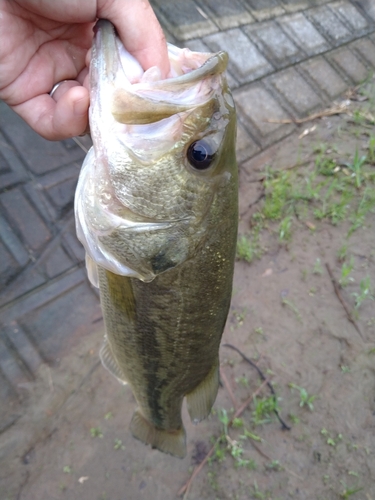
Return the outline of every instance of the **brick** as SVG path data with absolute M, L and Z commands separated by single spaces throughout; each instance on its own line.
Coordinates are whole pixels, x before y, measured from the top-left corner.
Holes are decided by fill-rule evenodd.
M 275 22 L 270 21 L 263 23 L 244 27 L 243 30 L 249 37 L 253 41 L 254 41 L 266 56 L 268 60 L 271 60 L 274 66 L 278 68 L 284 67 L 298 61 L 305 56 L 302 52 L 290 39 Z
M 91 292 L 90 287 L 86 281 L 84 281 L 69 290 L 69 293 L 62 293 L 54 297 L 40 308 L 34 309 L 27 314 L 22 315 L 19 319 L 18 322 L 34 344 L 38 346 L 38 351 L 44 359 L 51 360 L 61 356 L 65 352 L 77 341 L 82 339 L 82 335 L 90 331 L 92 320 L 98 317 L 99 303 L 98 298 Z
M 342 0 L 341 1 L 335 2 L 329 5 L 329 7 L 333 12 L 339 16 L 341 20 L 350 27 L 352 31 L 357 32 L 362 32 L 368 29 L 369 26 L 367 21 L 359 12 L 353 5 L 346 1 Z
M 293 129 L 293 125 L 283 125 L 279 123 L 271 123 L 266 120 L 281 120 L 290 118 L 288 114 L 283 110 L 279 104 L 268 91 L 264 89 L 263 85 L 255 85 L 247 89 L 235 91 L 234 96 L 240 119 L 244 122 L 251 132 L 255 139 L 264 147 L 272 143 L 288 134 Z
M 364 0 L 366 1 L 361 1 L 357 3 L 358 7 L 362 7 L 361 8 L 365 14 L 370 17 L 374 22 L 375 20 L 375 3 L 371 0 Z
M 3 335 L 0 333 L 0 364 L 1 370 L 9 384 L 15 387 L 17 383 L 29 380 L 25 373 L 19 365 L 14 357 L 12 352 L 8 346 L 7 346 Z
M 361 56 L 364 59 L 373 67 L 375 68 L 375 44 L 370 41 L 369 39 L 365 38 L 362 39 L 353 43 L 352 46 Z
M 38 179 L 39 186 L 41 186 L 51 202 L 57 210 L 55 216 L 59 218 L 73 208 L 74 196 L 80 168 L 78 164 L 73 164 L 50 173 Z
M 64 248 L 66 252 L 74 263 L 81 264 L 85 259 L 85 252 L 84 248 L 77 238 L 75 228 L 75 223 L 74 218 L 72 216 L 70 224 L 67 231 L 64 235 L 62 240 Z
M 14 147 L 18 155 L 26 166 L 35 174 L 42 174 L 73 162 L 74 161 L 82 162 L 85 156 L 85 152 L 76 145 L 68 151 L 61 142 L 53 142 L 45 140 L 35 132 L 15 113 L 4 103 L 0 101 L 0 128 L 3 134 L 7 137 L 8 143 Z
M 26 334 L 24 330 L 15 322 L 13 322 L 2 330 L 2 334 L 6 336 L 18 355 L 17 357 L 25 367 L 27 372 L 34 373 L 41 363 L 43 363 L 43 359 L 37 349 Z
M 306 72 L 308 75 L 328 96 L 332 98 L 336 97 L 347 89 L 347 85 L 345 82 L 332 67 L 323 57 L 317 57 L 301 64 L 300 66 L 302 70 Z
M 327 42 L 308 19 L 301 13 L 285 16 L 279 19 L 278 22 L 282 27 L 294 41 L 297 45 L 301 47 L 304 52 L 310 56 L 326 51 L 330 48 Z
M 172 7 L 170 0 L 153 0 L 152 4 L 158 17 L 161 22 L 171 33 L 175 37 L 180 40 L 186 40 L 203 36 L 217 31 L 218 29 L 213 22 L 200 12 L 201 9 L 195 4 L 193 0 L 174 0 Z
M 272 18 L 283 15 L 285 11 L 278 1 L 279 0 L 245 0 L 245 2 L 248 6 L 253 16 L 259 21 Z
M 253 156 L 260 151 L 259 147 L 250 136 L 241 123 L 237 120 L 237 128 L 236 151 L 236 155 L 238 163 L 240 163 L 248 159 Z
M 9 143 L 5 136 L 0 131 L 0 143 L 1 147 L 0 156 L 0 189 L 1 191 L 22 182 L 27 181 L 29 177 L 25 168 L 16 154 L 15 150 Z
M 58 246 L 50 250 L 48 255 L 41 264 L 45 269 L 45 271 L 49 279 L 51 279 L 59 275 L 73 267 L 73 263 L 64 250 L 62 246 Z
M 219 2 L 216 0 L 201 0 L 199 5 L 204 11 L 208 13 L 210 18 L 214 21 L 221 30 L 223 30 L 254 22 L 254 19 L 239 0 L 220 0 Z
M 188 40 L 184 45 L 184 47 L 186 47 L 193 51 L 198 52 L 211 52 L 208 46 L 206 45 L 205 45 L 201 39 L 196 39 L 192 40 Z
M 338 65 L 351 79 L 356 85 L 366 79 L 368 75 L 368 70 L 351 51 L 347 48 L 343 49 L 340 49 L 336 51 L 329 54 L 328 57 Z
M 26 265 L 30 258 L 29 254 L 24 248 L 20 239 L 16 236 L 14 232 L 4 217 L 0 213 L 0 238 L 5 246 L 11 254 L 14 259 L 22 267 Z
M 287 12 L 293 12 L 307 9 L 309 6 L 309 1 L 307 0 L 282 0 L 282 2 L 281 2 L 283 6 Z
M 6 248 L 0 241 L 0 256 L 1 254 L 0 263 L 0 291 L 4 288 L 10 279 L 17 271 L 19 267 L 18 264 Z
M 20 189 L 14 189 L 4 193 L 0 196 L 0 200 L 9 218 L 13 223 L 29 248 L 34 251 L 40 250 L 47 243 L 51 236 L 48 229 L 24 195 Z
M 319 97 L 302 77 L 297 72 L 293 67 L 284 71 L 278 73 L 270 78 L 270 80 L 274 86 L 290 104 L 298 114 L 303 115 L 323 104 Z
M 229 62 L 228 69 L 235 75 L 237 80 L 241 83 L 249 82 L 264 75 L 273 71 L 272 67 L 260 53 L 255 46 L 240 29 L 236 28 L 231 30 L 224 32 L 208 36 L 203 39 L 204 43 L 210 47 L 212 51 L 224 50 L 228 52 L 229 58 Z
M 326 6 L 316 8 L 305 11 L 305 14 L 317 27 L 320 32 L 334 45 L 339 45 L 351 39 L 352 38 L 352 34 L 334 13 Z

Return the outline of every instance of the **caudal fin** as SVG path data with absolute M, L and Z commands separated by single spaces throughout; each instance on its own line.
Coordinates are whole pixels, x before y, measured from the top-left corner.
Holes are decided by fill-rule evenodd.
M 180 458 L 184 458 L 186 454 L 186 438 L 185 429 L 182 427 L 179 429 L 171 431 L 162 430 L 157 428 L 145 419 L 138 409 L 134 413 L 130 426 L 130 429 L 134 437 L 146 444 L 150 444 L 154 448 L 156 448 L 163 452 L 167 453 Z

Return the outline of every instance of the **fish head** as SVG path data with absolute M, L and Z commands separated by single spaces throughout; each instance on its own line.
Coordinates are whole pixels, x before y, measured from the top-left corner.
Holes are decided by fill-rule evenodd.
M 98 264 L 118 274 L 134 276 L 146 281 L 190 258 L 205 238 L 215 198 L 226 195 L 228 187 L 232 192 L 236 179 L 236 165 L 234 148 L 236 128 L 234 103 L 226 82 L 227 53 L 198 53 L 168 45 L 171 67 L 170 77 L 161 81 L 159 69 L 153 67 L 144 72 L 137 61 L 125 50 L 110 21 L 101 20 L 96 24 L 90 71 L 90 127 L 94 146 L 84 165 L 77 191 L 76 206 L 78 234 L 92 260 Z

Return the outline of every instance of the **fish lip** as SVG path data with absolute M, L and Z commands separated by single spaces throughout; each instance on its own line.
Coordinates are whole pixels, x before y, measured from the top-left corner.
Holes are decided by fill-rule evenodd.
M 98 63 L 101 67 L 105 66 L 105 69 L 107 77 L 113 79 L 115 73 L 121 65 L 119 59 L 116 44 L 117 33 L 113 24 L 108 19 L 99 19 L 93 28 L 94 35 L 92 59 L 96 60 L 103 59 Z M 147 83 L 147 86 L 154 89 L 161 88 L 167 84 L 187 84 L 197 82 L 205 78 L 219 74 L 225 71 L 228 61 L 228 54 L 224 51 L 220 51 L 216 53 L 207 53 L 207 59 L 200 67 L 182 75 L 174 77 Z M 103 53 L 103 57 L 99 56 Z

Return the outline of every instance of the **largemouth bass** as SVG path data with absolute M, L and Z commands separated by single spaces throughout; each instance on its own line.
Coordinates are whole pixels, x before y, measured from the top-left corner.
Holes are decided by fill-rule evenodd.
M 217 395 L 219 380 L 218 350 L 230 305 L 238 220 L 237 196 L 238 186 L 235 146 L 236 125 L 234 104 L 225 77 L 227 53 L 196 53 L 170 45 L 171 77 L 162 81 L 156 67 L 144 72 L 135 59 L 127 53 L 109 21 L 101 20 L 96 24 L 90 69 L 90 125 L 93 145 L 84 162 L 77 187 L 75 205 L 78 237 L 85 247 L 87 268 L 91 282 L 99 287 L 106 332 L 104 344 L 100 354 L 104 366 L 121 381 L 130 385 L 138 405 L 130 425 L 132 435 L 164 452 L 180 457 L 186 455 L 186 438 L 181 416 L 182 401 L 185 396 L 190 417 L 195 424 L 208 415 Z

